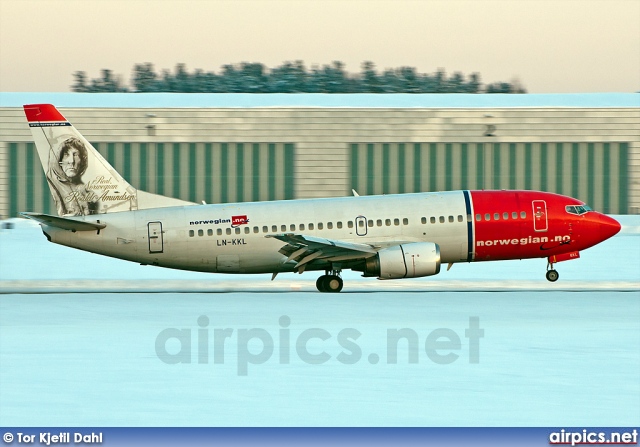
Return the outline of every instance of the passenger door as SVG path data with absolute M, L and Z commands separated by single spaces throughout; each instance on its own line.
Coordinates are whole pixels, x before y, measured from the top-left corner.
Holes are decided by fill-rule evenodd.
M 148 226 L 149 253 L 163 253 L 163 239 L 162 222 L 149 222 L 147 226 Z
M 533 216 L 534 230 L 537 232 L 547 232 L 548 228 L 547 209 L 545 200 L 535 200 L 532 202 L 533 212 Z

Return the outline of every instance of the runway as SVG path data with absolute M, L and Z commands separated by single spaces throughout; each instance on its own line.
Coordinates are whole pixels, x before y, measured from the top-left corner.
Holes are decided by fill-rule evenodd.
M 560 280 L 550 285 L 544 278 L 545 260 L 460 264 L 434 277 L 399 281 L 376 281 L 345 271 L 345 290 L 339 294 L 321 294 L 315 291 L 315 274 L 249 277 L 199 274 L 141 266 L 49 244 L 36 225 L 19 220 L 13 230 L 0 230 L 0 426 L 608 426 L 637 426 L 640 422 L 640 217 L 623 215 L 623 231 L 617 236 L 581 254 L 581 259 L 559 264 Z
M 0 296 L 0 396 L 0 426 L 119 426 L 124 425 L 233 426 L 637 426 L 640 414 L 640 303 L 637 292 L 518 292 L 410 292 L 327 294 L 300 292 L 276 293 L 187 293 L 7 294 Z

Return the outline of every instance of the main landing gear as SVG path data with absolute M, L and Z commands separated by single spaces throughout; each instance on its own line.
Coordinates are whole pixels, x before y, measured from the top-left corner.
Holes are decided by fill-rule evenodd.
M 548 262 L 547 266 L 546 279 L 551 282 L 554 282 L 558 280 L 559 276 L 558 272 L 554 269 L 553 268 L 553 263 L 549 262 Z
M 333 271 L 326 271 L 326 274 L 319 277 L 316 282 L 316 286 L 319 291 L 325 293 L 337 293 L 341 291 L 343 287 L 343 281 L 339 275 L 341 270 L 335 270 Z

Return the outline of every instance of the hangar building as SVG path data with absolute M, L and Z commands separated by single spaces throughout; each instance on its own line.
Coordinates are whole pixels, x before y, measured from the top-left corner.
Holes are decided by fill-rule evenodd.
M 640 214 L 640 94 L 480 95 L 454 94 L 331 94 L 176 94 L 0 93 L 0 215 L 13 218 L 21 211 L 56 213 L 21 105 L 33 103 L 53 103 L 130 183 L 139 189 L 196 202 L 216 203 L 344 196 L 355 190 L 361 195 L 465 189 L 530 189 L 554 192 L 578 198 L 595 209 L 610 214 Z

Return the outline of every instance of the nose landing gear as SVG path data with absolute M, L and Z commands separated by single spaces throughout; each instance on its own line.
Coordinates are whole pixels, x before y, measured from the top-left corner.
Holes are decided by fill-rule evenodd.
M 326 271 L 326 274 L 319 277 L 316 282 L 316 286 L 319 291 L 325 293 L 338 293 L 342 290 L 343 286 L 343 281 L 339 275 L 341 270 L 335 270 L 333 271 Z
M 559 277 L 559 273 L 554 269 L 553 268 L 553 263 L 549 262 L 548 261 L 547 267 L 546 278 L 548 281 L 553 282 L 557 281 Z

